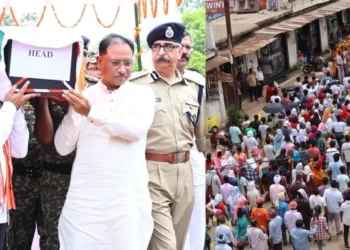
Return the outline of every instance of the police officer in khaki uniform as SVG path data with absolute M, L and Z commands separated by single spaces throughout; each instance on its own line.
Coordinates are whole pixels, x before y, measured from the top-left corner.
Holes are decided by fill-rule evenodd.
M 149 175 L 149 189 L 153 204 L 152 214 L 154 221 L 154 229 L 148 250 L 179 250 L 183 249 L 184 244 L 190 221 L 194 200 L 192 171 L 189 160 L 189 151 L 194 144 L 192 137 L 196 136 L 196 144 L 200 152 L 205 151 L 205 120 L 203 99 L 203 85 L 198 77 L 190 74 L 185 77 L 177 70 L 177 64 L 182 55 L 181 41 L 185 28 L 181 23 L 165 23 L 154 28 L 147 37 L 148 46 L 152 49 L 152 58 L 155 70 L 151 73 L 143 72 L 134 74 L 130 81 L 139 84 L 150 84 L 156 95 L 155 119 L 147 137 L 146 156 Z

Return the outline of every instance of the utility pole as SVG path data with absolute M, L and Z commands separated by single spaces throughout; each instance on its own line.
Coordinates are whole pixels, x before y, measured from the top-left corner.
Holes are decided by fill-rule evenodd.
M 234 92 L 235 106 L 241 110 L 241 106 L 239 101 L 238 92 L 238 83 L 236 69 L 234 53 L 234 50 L 232 40 L 231 22 L 230 15 L 230 0 L 224 0 L 224 4 L 225 14 L 227 33 L 229 50 L 230 57 L 231 69 L 234 85 Z

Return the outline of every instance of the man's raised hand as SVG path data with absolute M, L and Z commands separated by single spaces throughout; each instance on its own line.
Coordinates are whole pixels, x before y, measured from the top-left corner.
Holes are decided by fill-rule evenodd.
M 91 107 L 91 105 L 88 99 L 87 99 L 82 95 L 78 92 L 72 89 L 70 89 L 69 92 L 67 92 L 61 96 L 72 106 L 72 107 L 75 112 L 79 114 L 87 117 L 90 111 Z
M 27 101 L 32 98 L 34 98 L 40 96 L 40 94 L 25 94 L 26 91 L 30 83 L 31 82 L 27 81 L 26 82 L 18 92 L 16 93 L 17 86 L 16 84 L 11 87 L 11 88 L 5 96 L 4 102 L 9 102 L 13 103 L 16 107 L 16 109 L 18 109 Z

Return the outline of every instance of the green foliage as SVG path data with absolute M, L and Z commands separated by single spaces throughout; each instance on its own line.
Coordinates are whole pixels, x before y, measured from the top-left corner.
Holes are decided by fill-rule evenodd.
M 244 119 L 244 115 L 243 114 L 239 109 L 233 107 L 227 110 L 227 115 L 229 118 L 229 124 L 235 123 L 238 126 L 240 126 L 242 123 Z
M 205 11 L 204 7 L 196 10 L 192 12 L 188 12 L 186 11 L 182 13 L 182 22 L 186 27 L 186 31 L 190 34 L 194 48 L 191 59 L 187 67 L 192 68 L 196 68 L 204 75 L 206 71 L 205 68 L 205 63 L 206 59 L 205 54 L 206 50 L 205 37 L 206 32 L 205 21 Z M 192 4 L 191 1 L 186 1 L 187 4 Z M 197 5 L 197 9 L 198 7 L 200 5 Z
M 205 55 L 206 47 L 206 35 L 205 10 L 203 6 L 202 8 L 197 10 L 193 12 L 184 12 L 182 18 L 182 22 L 186 27 L 186 31 L 191 35 L 192 41 L 194 45 L 194 50 L 195 50 Z
M 187 64 L 187 68 L 195 68 L 200 71 L 202 75 L 205 75 L 206 70 L 205 69 L 206 63 L 206 59 L 205 55 L 202 54 L 197 51 L 195 51 L 192 53 L 192 57 L 188 65 Z
M 39 18 L 37 14 L 38 13 L 27 13 L 22 16 L 23 17 L 18 18 L 18 21 L 21 26 L 32 26 L 36 24 L 38 22 Z M 4 17 L 2 24 L 4 26 L 16 26 L 16 25 L 11 16 L 11 15 L 6 14 Z

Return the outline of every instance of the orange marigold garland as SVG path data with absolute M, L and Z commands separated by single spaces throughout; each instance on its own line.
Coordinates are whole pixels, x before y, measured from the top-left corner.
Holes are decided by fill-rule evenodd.
M 78 20 L 74 25 L 70 26 L 66 26 L 62 24 L 57 15 L 55 9 L 53 5 L 51 6 L 52 8 L 52 10 L 56 19 L 61 27 L 68 28 L 72 28 L 77 26 L 80 22 L 81 21 L 86 9 L 86 4 L 84 4 L 84 6 L 80 16 Z
M 99 22 L 99 24 L 103 26 L 105 28 L 109 28 L 113 26 L 118 16 L 120 10 L 120 6 L 118 6 L 118 8 L 114 18 L 111 24 L 107 25 L 103 24 L 98 16 L 96 9 L 94 4 L 92 4 L 94 12 L 98 22 Z
M 36 27 L 39 27 L 45 15 L 46 10 L 46 6 L 44 6 L 43 9 L 43 11 L 37 24 L 36 23 Z
M 3 7 L 3 10 L 0 16 L 0 26 L 4 18 L 6 10 L 6 7 Z
M 151 4 L 151 10 L 153 18 L 155 18 L 157 16 L 157 12 L 158 0 L 154 0 L 153 2 L 153 0 L 150 0 Z M 154 4 L 154 1 L 155 1 L 155 2 Z
M 10 8 L 10 13 L 13 20 L 16 25 L 16 26 L 20 26 L 14 14 L 14 12 L 11 6 Z
M 169 0 L 163 0 L 163 6 L 164 14 L 167 15 L 168 14 L 169 6 Z
M 134 41 L 136 44 L 137 40 L 137 39 L 141 30 L 141 28 L 137 27 L 133 28 L 135 29 Z
M 13 9 L 12 7 L 8 7 L 10 8 L 10 13 L 13 20 L 16 26 L 20 26 L 20 25 L 17 19 Z M 38 27 L 39 27 L 45 15 L 46 10 L 46 6 L 44 6 L 39 20 L 35 26 Z M 0 21 L 0 25 L 2 21 L 3 20 L 4 16 L 3 16 L 5 12 L 3 10 L 3 12 L 0 17 L 1 22 Z M 5 7 L 4 10 L 6 9 Z
M 139 52 L 135 55 L 135 60 L 137 61 L 143 52 L 143 48 L 141 47 Z
M 182 4 L 182 0 L 176 0 L 177 7 L 178 6 L 180 6 Z
M 141 4 L 141 0 L 138 0 L 137 7 L 138 22 L 138 24 L 141 24 L 141 6 L 142 8 Z
M 143 14 L 145 20 L 147 17 L 147 0 L 142 0 Z

